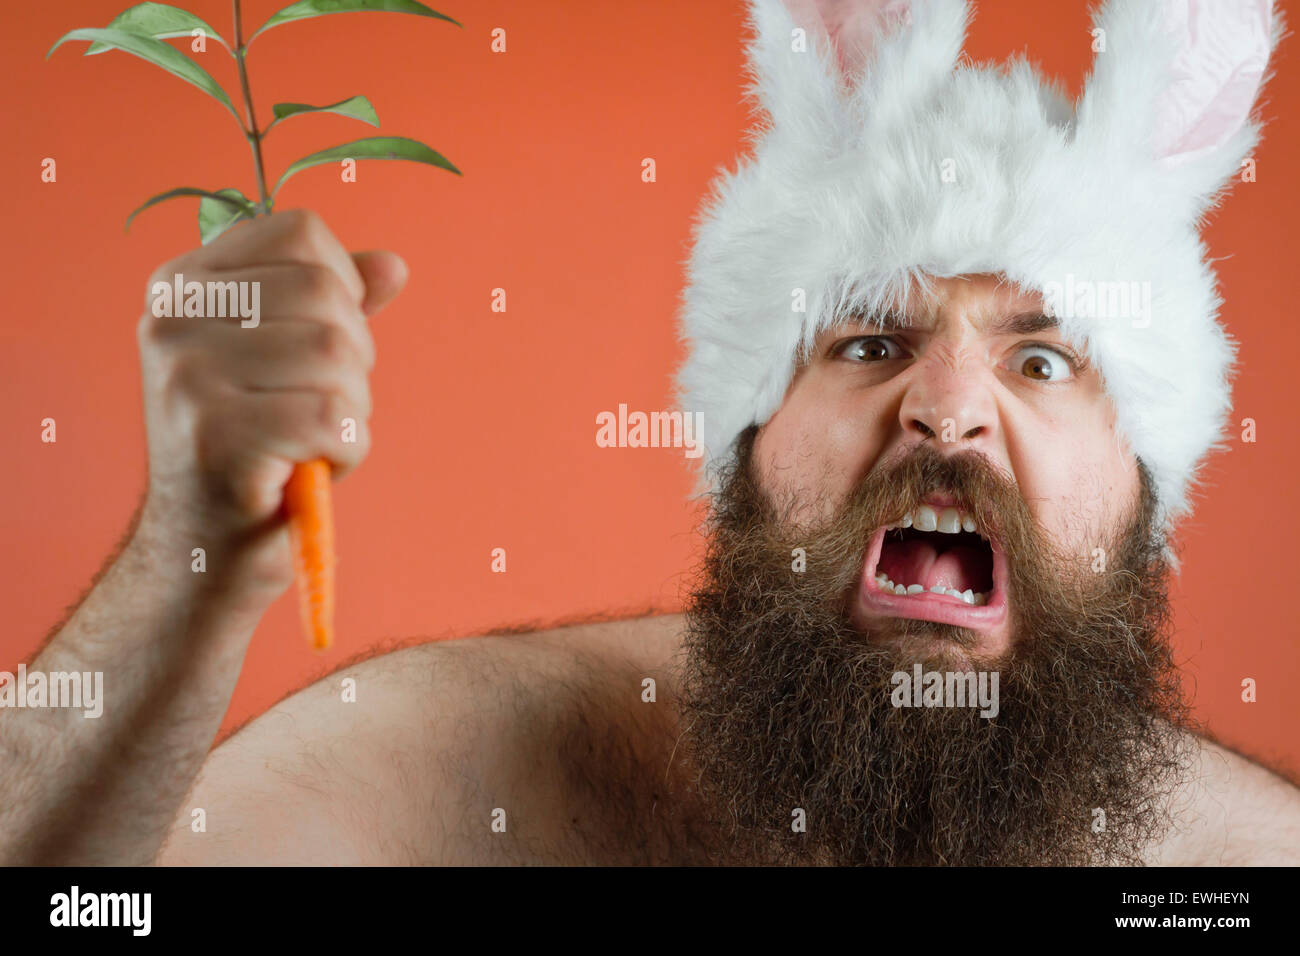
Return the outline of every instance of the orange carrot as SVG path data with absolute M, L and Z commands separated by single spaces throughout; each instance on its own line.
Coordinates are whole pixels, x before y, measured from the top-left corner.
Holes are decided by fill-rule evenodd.
M 331 496 L 331 465 L 324 459 L 296 464 L 285 490 L 285 504 L 289 519 L 301 618 L 304 630 L 316 650 L 323 650 L 331 646 L 333 638 L 335 556 Z

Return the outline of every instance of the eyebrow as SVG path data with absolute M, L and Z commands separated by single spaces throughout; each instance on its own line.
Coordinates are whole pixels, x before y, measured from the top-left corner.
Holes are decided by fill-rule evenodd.
M 994 324 L 989 330 L 997 334 L 1011 334 L 1024 335 L 1033 334 L 1047 330 L 1055 330 L 1059 328 L 1059 323 L 1056 318 L 1040 311 L 1020 313 L 1006 318 Z
M 1060 328 L 1057 319 L 1040 311 L 1028 311 L 1005 317 L 990 325 L 982 327 L 982 331 L 997 335 L 1027 335 Z M 879 334 L 907 331 L 916 327 L 909 317 L 897 312 L 890 311 L 874 318 L 860 315 L 850 319 L 865 328 L 869 328 Z

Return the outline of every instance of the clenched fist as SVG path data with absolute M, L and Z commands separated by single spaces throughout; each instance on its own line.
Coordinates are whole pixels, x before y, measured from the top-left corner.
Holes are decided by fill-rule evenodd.
M 192 537 L 197 543 L 252 560 L 260 585 L 278 594 L 294 580 L 287 531 L 280 511 L 283 489 L 296 463 L 324 457 L 332 463 L 336 477 L 352 471 L 368 454 L 371 401 L 368 379 L 376 354 L 367 320 L 398 294 L 408 275 L 402 259 L 387 251 L 349 254 L 317 214 L 306 210 L 289 210 L 234 226 L 209 244 L 161 265 L 148 280 L 145 309 L 138 326 L 148 444 L 149 484 L 141 519 L 155 537 Z M 259 308 L 254 320 L 235 308 L 213 309 L 222 315 L 185 316 L 184 299 L 171 301 L 158 284 L 172 287 L 178 273 L 185 287 L 195 282 L 224 294 L 237 289 Z

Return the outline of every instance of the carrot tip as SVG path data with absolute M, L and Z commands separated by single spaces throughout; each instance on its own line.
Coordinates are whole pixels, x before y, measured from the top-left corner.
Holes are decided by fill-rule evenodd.
M 333 644 L 334 570 L 335 562 L 331 494 L 331 469 L 327 460 L 317 460 L 296 465 L 285 489 L 285 502 L 288 515 L 302 625 L 310 643 L 317 651 L 326 649 Z

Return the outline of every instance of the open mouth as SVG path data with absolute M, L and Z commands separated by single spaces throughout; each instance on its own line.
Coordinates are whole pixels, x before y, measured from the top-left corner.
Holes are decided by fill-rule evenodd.
M 1004 621 L 1007 610 L 1005 560 L 995 536 L 986 536 L 975 514 L 962 509 L 952 500 L 936 494 L 875 532 L 864 565 L 861 592 L 868 609 L 880 614 L 923 619 L 969 627 L 990 628 Z
M 977 606 L 986 605 L 993 589 L 993 552 L 990 542 L 978 533 L 974 518 L 959 509 L 951 507 L 937 509 L 929 505 L 921 505 L 907 513 L 894 527 L 887 526 L 875 574 L 877 583 L 899 595 L 926 592 L 947 595 Z

